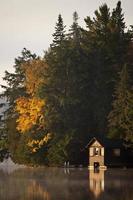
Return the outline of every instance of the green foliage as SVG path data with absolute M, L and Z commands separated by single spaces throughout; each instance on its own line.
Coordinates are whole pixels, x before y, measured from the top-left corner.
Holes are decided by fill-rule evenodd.
M 56 23 L 55 32 L 53 35 L 54 39 L 53 40 L 53 44 L 50 46 L 55 47 L 61 45 L 61 44 L 64 40 L 65 36 L 65 27 L 63 23 L 63 20 L 61 14 L 59 14 L 58 18 L 58 22 Z
M 6 129 L 2 128 L 0 130 L 0 161 L 3 161 L 4 157 L 9 153 L 8 150 L 8 144 L 7 135 L 5 134 L 5 130 Z
M 64 162 L 68 160 L 69 160 L 69 158 L 67 148 L 69 144 L 72 139 L 72 135 L 68 134 L 64 135 L 63 137 L 59 138 L 54 138 L 53 141 L 50 146 L 48 152 L 48 157 L 47 155 L 49 165 L 53 165 L 53 166 L 57 165 L 59 166 L 63 166 Z
M 113 104 L 112 103 L 113 108 L 108 117 L 109 123 L 109 129 L 110 137 L 116 137 L 124 139 L 125 141 L 133 143 L 133 91 L 131 87 L 130 89 L 130 81 L 129 74 L 127 68 L 127 66 L 125 65 L 120 73 L 119 77 L 119 81 L 116 86 L 114 95 L 114 99 Z
M 85 20 L 88 31 L 84 32 L 85 43 L 84 46 L 90 60 L 89 78 L 88 81 L 90 80 L 90 98 L 92 111 L 91 112 L 91 123 L 93 127 L 91 129 L 94 134 L 98 133 L 105 134 L 107 131 L 107 116 L 111 109 L 112 98 L 112 94 L 114 90 L 114 84 L 117 79 L 117 73 L 121 70 L 121 66 L 126 62 L 127 49 L 131 40 L 131 35 L 127 34 L 125 30 L 125 24 L 120 2 L 119 1 L 116 7 L 111 13 L 106 3 L 99 8 L 100 9 L 95 11 L 95 15 L 93 19 L 88 16 Z

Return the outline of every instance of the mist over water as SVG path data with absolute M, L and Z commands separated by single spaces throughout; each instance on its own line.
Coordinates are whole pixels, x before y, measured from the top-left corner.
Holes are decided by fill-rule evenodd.
M 9 159 L 0 164 L 0 200 L 96 200 L 133 200 L 133 169 L 109 169 L 106 171 L 101 171 L 97 173 L 88 170 L 83 168 L 79 169 L 71 168 L 49 168 L 43 167 L 33 168 L 15 164 Z

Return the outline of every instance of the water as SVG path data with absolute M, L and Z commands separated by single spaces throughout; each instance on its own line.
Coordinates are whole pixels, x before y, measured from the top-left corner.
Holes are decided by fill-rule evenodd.
M 59 168 L 61 169 L 55 168 L 29 168 L 22 166 L 16 165 L 10 160 L 0 164 L 0 200 L 133 200 L 133 169 L 110 169 L 106 171 L 100 171 L 99 173 L 95 173 L 86 169 L 67 169 Z

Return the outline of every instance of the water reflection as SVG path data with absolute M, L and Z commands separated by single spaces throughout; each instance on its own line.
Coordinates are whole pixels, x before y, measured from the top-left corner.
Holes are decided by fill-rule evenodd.
M 89 188 L 92 193 L 93 191 L 94 196 L 97 198 L 99 197 L 97 196 L 101 196 L 100 195 L 104 190 L 104 172 L 106 171 L 102 170 L 98 170 L 96 171 L 90 170 L 89 173 Z
M 41 185 L 36 182 L 38 181 L 32 180 L 30 184 L 28 185 L 27 192 L 27 198 L 30 199 L 40 199 L 38 200 L 43 199 L 48 200 L 52 199 L 50 197 L 50 195 L 47 190 L 44 189 L 46 188 L 41 187 Z
M 118 169 L 103 171 L 99 171 L 97 174 L 92 171 L 88 171 L 88 169 L 73 169 L 69 168 L 65 169 L 51 168 L 19 168 L 11 172 L 10 174 L 6 172 L 6 170 L 0 166 L 0 200 L 75 200 L 73 199 L 80 200 L 106 200 L 104 199 L 113 200 L 133 200 L 133 170 L 116 170 Z
M 64 173 L 66 174 L 70 174 L 70 169 L 68 168 L 64 168 Z

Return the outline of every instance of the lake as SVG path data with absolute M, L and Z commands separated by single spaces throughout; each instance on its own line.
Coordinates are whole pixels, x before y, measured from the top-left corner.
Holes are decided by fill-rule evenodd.
M 46 168 L 44 167 L 30 168 L 23 166 L 16 165 L 11 162 L 5 162 L 0 165 L 0 200 L 96 200 L 133 200 L 133 169 L 109 169 L 105 171 L 102 171 L 95 173 L 92 171 L 90 171 L 86 168 L 79 168 L 81 169 L 73 168 L 68 169 L 60 168 Z

